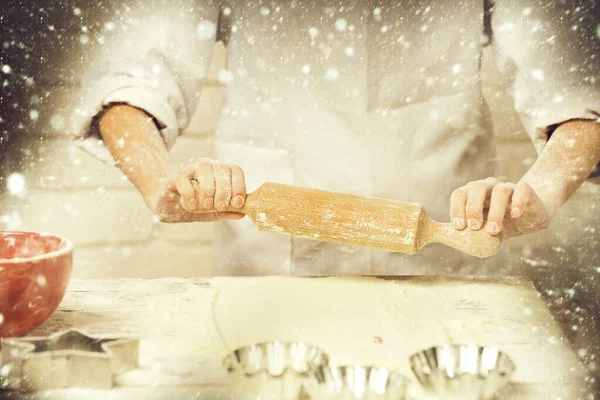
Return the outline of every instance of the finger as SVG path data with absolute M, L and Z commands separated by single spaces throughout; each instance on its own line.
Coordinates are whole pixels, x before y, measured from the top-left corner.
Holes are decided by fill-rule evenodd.
M 469 182 L 466 186 L 467 192 L 466 214 L 467 224 L 470 229 L 475 230 L 479 230 L 483 224 L 483 213 L 485 200 L 491 190 L 497 183 L 494 179 L 489 178 L 485 180 Z
M 492 190 L 491 199 L 487 222 L 487 230 L 490 234 L 495 235 L 499 234 L 503 226 L 503 222 L 509 202 L 514 190 L 515 185 L 510 183 L 504 183 L 495 186 Z
M 532 190 L 531 186 L 526 182 L 522 180 L 517 184 L 512 197 L 512 203 L 511 218 L 517 219 L 522 215 L 531 196 Z
M 177 191 L 180 195 L 180 202 L 183 207 L 188 210 L 192 211 L 196 209 L 198 205 L 196 197 L 196 193 L 188 177 L 184 174 L 178 174 L 175 179 L 175 184 Z
M 212 209 L 214 206 L 215 186 L 215 182 L 213 168 L 212 163 L 203 161 L 198 163 L 196 167 L 195 174 L 195 180 L 199 183 L 200 187 L 200 192 L 199 197 L 200 205 L 205 209 Z
M 223 211 L 227 209 L 230 205 L 232 194 L 232 172 L 230 167 L 225 164 L 220 163 L 216 164 L 213 164 L 214 178 L 216 185 L 216 190 L 214 199 L 215 201 L 215 206 L 218 210 Z
M 242 208 L 244 205 L 246 197 L 246 189 L 245 178 L 243 170 L 238 166 L 232 166 L 231 169 L 232 195 L 232 205 L 237 208 Z
M 451 208 L 450 212 L 452 221 L 454 228 L 458 230 L 462 230 L 466 228 L 466 214 L 465 210 L 467 201 L 467 192 L 464 186 L 457 189 L 452 192 L 450 202 L 451 203 L 450 208 Z

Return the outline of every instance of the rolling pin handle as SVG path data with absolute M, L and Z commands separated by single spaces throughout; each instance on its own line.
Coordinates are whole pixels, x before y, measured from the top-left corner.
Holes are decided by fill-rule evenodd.
M 424 214 L 421 224 L 422 233 L 420 242 L 418 244 L 419 249 L 430 243 L 440 243 L 476 257 L 485 258 L 493 256 L 499 252 L 502 244 L 502 239 L 501 235 L 493 236 L 483 229 L 477 230 L 466 229 L 462 231 L 456 230 L 450 223 L 440 223 L 432 220 Z

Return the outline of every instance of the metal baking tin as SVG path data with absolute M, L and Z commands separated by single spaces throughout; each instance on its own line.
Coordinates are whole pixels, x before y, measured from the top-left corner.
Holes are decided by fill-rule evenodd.
M 405 400 L 411 383 L 409 379 L 396 372 L 384 367 L 356 365 L 338 366 L 325 365 L 318 368 L 313 375 L 315 377 L 307 385 L 307 391 L 311 397 L 315 399 L 350 400 Z
M 74 387 L 101 389 L 111 389 L 114 384 L 114 379 L 117 374 L 137 368 L 139 364 L 139 340 L 134 338 L 118 339 L 94 338 L 74 328 L 44 337 L 7 338 L 1 340 L 0 359 L 0 389 L 30 391 Z
M 223 359 L 223 364 L 228 372 L 234 387 L 244 399 L 294 400 L 308 398 L 303 386 L 310 377 L 310 373 L 320 367 L 328 364 L 328 356 L 319 348 L 299 342 L 282 342 L 276 341 L 256 344 L 237 349 Z
M 424 390 L 429 394 L 433 394 L 443 399 L 482 400 L 492 399 L 501 388 L 508 384 L 515 369 L 515 364 L 510 358 L 495 347 L 482 347 L 470 344 L 456 345 L 445 344 L 416 353 L 410 357 L 410 363 L 413 373 Z

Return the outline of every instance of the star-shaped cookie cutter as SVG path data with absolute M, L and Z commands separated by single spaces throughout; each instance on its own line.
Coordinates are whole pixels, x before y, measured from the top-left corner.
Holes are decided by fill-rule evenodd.
M 100 389 L 109 389 L 113 387 L 116 375 L 137 368 L 139 364 L 139 339 L 135 338 L 112 339 L 91 337 L 77 329 L 70 329 L 45 337 L 3 338 L 0 343 L 0 389 L 31 391 L 73 387 Z

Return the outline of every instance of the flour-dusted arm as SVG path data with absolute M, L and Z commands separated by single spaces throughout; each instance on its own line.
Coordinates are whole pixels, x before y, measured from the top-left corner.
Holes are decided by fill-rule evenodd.
M 537 0 L 495 0 L 492 17 L 493 39 L 497 65 L 504 78 L 506 87 L 513 97 L 515 108 L 540 155 L 532 167 L 517 184 L 505 183 L 493 178 L 471 183 L 454 191 L 451 212 L 456 229 L 482 229 L 485 209 L 489 207 L 487 230 L 492 234 L 498 234 L 504 229 L 505 236 L 515 236 L 534 232 L 546 228 L 559 209 L 591 174 L 600 159 L 600 48 L 598 27 L 600 23 L 600 3 L 577 0 L 565 2 Z

